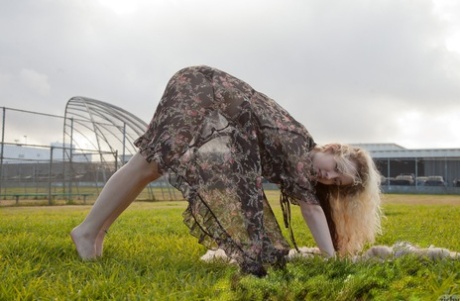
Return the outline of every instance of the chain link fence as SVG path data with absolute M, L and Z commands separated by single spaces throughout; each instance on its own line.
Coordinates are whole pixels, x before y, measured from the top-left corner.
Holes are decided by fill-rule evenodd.
M 70 117 L 6 108 L 1 108 L 0 174 L 0 204 L 10 204 L 41 201 L 46 204 L 63 202 L 69 204 L 94 202 L 107 181 L 135 152 L 133 141 L 139 134 L 125 125 L 133 116 L 119 108 L 110 107 L 97 119 L 79 119 L 81 102 L 87 101 L 94 106 L 93 112 L 102 110 L 104 103 L 95 100 L 75 98 L 72 109 L 75 113 Z M 449 156 L 429 155 L 400 158 L 374 154 L 374 160 L 382 176 L 382 191 L 391 193 L 460 194 L 460 150 L 450 150 Z M 182 200 L 182 195 L 163 178 L 147 186 L 137 199 L 151 201 L 158 200 Z M 266 189 L 276 190 L 278 186 L 268 183 L 263 183 Z M 137 123 L 138 131 L 144 125 Z
M 8 108 L 2 108 L 2 123 L 0 151 L 0 204 L 39 203 L 49 204 L 62 203 L 68 204 L 89 203 L 94 202 L 104 185 L 117 169 L 130 158 L 131 154 L 126 154 L 126 150 L 111 149 L 105 150 L 90 148 L 82 148 L 81 143 L 85 143 L 82 147 L 94 145 L 86 143 L 82 140 L 63 143 L 63 127 L 66 117 Z M 138 200 L 154 201 L 163 200 L 177 200 L 182 198 L 179 192 L 175 189 L 164 179 L 160 179 L 148 185 L 139 195 Z M 74 136 L 80 137 L 86 133 L 80 132 Z M 108 125 L 100 123 L 104 128 Z

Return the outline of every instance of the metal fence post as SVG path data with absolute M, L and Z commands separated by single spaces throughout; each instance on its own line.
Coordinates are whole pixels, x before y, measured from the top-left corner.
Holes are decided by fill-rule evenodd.
M 115 161 L 115 167 L 114 165 L 115 173 L 118 169 L 118 150 L 114 150 L 116 151 L 113 153 Z
M 69 162 L 70 167 L 69 170 L 69 177 L 68 190 L 67 192 L 69 195 L 72 194 L 73 178 L 74 169 L 73 162 L 73 153 L 74 125 L 74 121 L 73 116 L 71 119 L 70 117 L 71 123 L 70 142 L 70 146 L 69 155 L 70 153 Z
M 0 157 L 0 195 L 2 191 L 3 173 L 3 167 L 4 149 L 4 143 L 5 125 L 6 109 L 7 108 L 3 107 L 2 130 L 2 135 Z
M 50 148 L 50 161 L 49 165 L 48 182 L 48 199 L 49 205 L 52 205 L 52 191 L 51 193 L 52 187 L 51 183 L 52 181 L 52 172 L 53 154 L 54 148 L 52 145 Z
M 390 172 L 391 172 L 390 167 L 390 158 L 387 158 L 387 186 L 389 189 L 390 183 L 390 177 L 391 179 Z
M 126 156 L 125 152 L 126 144 L 126 122 L 124 122 L 123 125 L 123 139 L 122 144 L 123 142 L 122 160 L 122 166 L 126 163 L 126 159 L 125 155 Z

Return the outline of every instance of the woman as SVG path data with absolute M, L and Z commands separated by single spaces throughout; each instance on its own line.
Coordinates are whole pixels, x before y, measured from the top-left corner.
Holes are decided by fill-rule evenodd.
M 263 178 L 279 185 L 286 226 L 290 226 L 290 203 L 299 205 L 303 216 L 320 250 L 327 256 L 334 256 L 336 251 L 343 255 L 359 251 L 367 241 L 372 242 L 380 227 L 379 204 L 379 177 L 371 158 L 363 150 L 343 145 L 334 144 L 318 147 L 306 129 L 274 101 L 242 81 L 222 71 L 205 66 L 184 68 L 171 78 L 146 133 L 135 141 L 140 150 L 129 162 L 110 178 L 87 217 L 71 234 L 79 255 L 84 259 L 91 259 L 102 255 L 103 240 L 107 230 L 114 221 L 129 205 L 148 183 L 168 174 L 170 183 L 180 190 L 190 204 L 184 214 L 184 222 L 201 243 L 210 248 L 218 247 L 237 260 L 243 272 L 261 276 L 266 274 L 265 265 L 283 266 L 285 256 L 290 248 L 280 229 L 263 191 L 262 182 Z

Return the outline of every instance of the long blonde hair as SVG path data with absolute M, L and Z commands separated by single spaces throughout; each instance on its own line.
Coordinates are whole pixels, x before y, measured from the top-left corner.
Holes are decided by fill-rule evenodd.
M 317 184 L 317 192 L 321 205 L 324 209 L 335 248 L 339 255 L 344 256 L 356 254 L 362 250 L 366 243 L 373 243 L 377 234 L 381 233 L 381 221 L 382 213 L 381 209 L 380 176 L 370 155 L 363 149 L 347 145 L 337 144 L 329 144 L 317 148 L 319 151 L 330 152 L 335 156 L 339 168 L 348 174 L 350 171 L 350 166 L 353 166 L 353 184 L 345 186 L 327 185 Z

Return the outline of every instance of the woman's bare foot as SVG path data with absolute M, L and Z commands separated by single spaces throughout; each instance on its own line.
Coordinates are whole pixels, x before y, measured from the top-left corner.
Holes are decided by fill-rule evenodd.
M 95 259 L 97 254 L 96 253 L 96 249 L 94 240 L 90 238 L 87 234 L 83 233 L 79 228 L 78 226 L 71 231 L 70 235 L 76 247 L 77 251 L 79 255 L 82 259 L 87 260 Z

